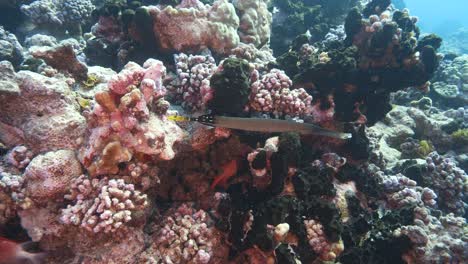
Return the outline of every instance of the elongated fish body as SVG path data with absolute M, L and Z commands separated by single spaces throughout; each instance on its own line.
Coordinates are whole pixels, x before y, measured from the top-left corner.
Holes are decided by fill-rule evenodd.
M 234 129 L 257 132 L 296 132 L 305 135 L 319 135 L 342 139 L 347 139 L 351 138 L 351 134 L 337 132 L 325 129 L 315 125 L 307 123 L 301 123 L 293 121 L 274 119 L 252 118 L 229 117 L 223 116 L 203 115 L 197 118 L 196 121 L 205 124 L 213 126 Z

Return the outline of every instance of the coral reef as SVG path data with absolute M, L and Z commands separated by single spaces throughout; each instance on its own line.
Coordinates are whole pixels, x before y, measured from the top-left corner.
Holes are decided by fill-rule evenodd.
M 468 30 L 466 27 L 462 27 L 453 32 L 453 31 L 448 33 L 448 34 L 449 35 L 444 37 L 445 40 L 442 46 L 442 50 L 445 54 L 449 54 L 453 53 L 458 54 L 467 54 L 468 52 L 468 46 L 466 45 L 466 41 L 468 38 Z
M 453 143 L 450 135 L 445 129 L 453 124 L 456 124 L 452 118 L 448 117 L 442 113 L 428 113 L 416 108 L 401 106 L 397 106 L 389 112 L 383 122 L 379 122 L 374 126 L 368 129 L 369 136 L 378 142 L 377 150 L 383 153 L 383 157 L 387 163 L 393 163 L 398 161 L 402 155 L 405 159 L 408 154 L 408 158 L 423 158 L 434 148 L 442 151 L 446 151 L 452 147 Z
M 187 55 L 182 53 L 175 56 L 176 71 L 177 75 L 175 78 L 170 84 L 166 85 L 170 94 L 176 102 L 180 104 L 185 108 L 192 111 L 204 110 L 208 101 L 212 99 L 213 93 L 210 83 L 211 77 L 217 68 L 214 58 L 210 56 L 200 56 Z
M 260 112 L 265 112 L 272 113 L 277 116 L 282 116 L 286 115 L 293 116 L 303 116 L 310 112 L 312 97 L 303 88 L 295 89 L 291 89 L 292 82 L 289 78 L 282 70 L 272 69 L 269 73 L 265 74 L 258 80 L 252 84 L 249 107 L 253 110 Z
M 100 180 L 96 179 L 88 179 L 85 175 L 81 175 L 70 184 L 71 192 L 65 196 L 65 199 L 73 201 L 73 204 L 62 210 L 60 221 L 66 224 L 79 226 L 90 232 L 98 233 L 101 232 L 114 232 L 122 226 L 132 220 L 132 215 L 136 212 L 141 211 L 148 205 L 147 196 L 139 191 L 135 189 L 134 185 L 125 183 L 122 179 L 109 179 L 105 177 Z
M 438 61 L 436 54 L 437 45 L 423 38 L 418 42 L 419 30 L 415 24 L 417 20 L 410 17 L 408 11 L 383 12 L 380 16 L 374 14 L 367 19 L 354 7 L 347 16 L 345 24 L 346 39 L 336 45 L 312 52 L 306 59 L 301 59 L 300 50 L 304 41 L 296 43 L 288 53 L 282 55 L 278 60 L 279 65 L 289 76 L 294 76 L 293 81 L 299 85 L 310 87 L 309 92 L 318 100 L 328 100 L 329 95 L 333 97 L 336 118 L 345 121 L 352 121 L 359 120 L 364 114 L 368 123 L 372 125 L 377 121 L 382 119 L 391 108 L 389 103 L 390 93 L 412 86 L 427 88 L 429 81 L 437 67 Z M 331 107 L 329 103 L 323 104 L 322 109 Z M 398 83 L 391 82 L 398 79 Z
M 262 0 L 240 0 L 233 2 L 236 9 L 240 13 L 239 20 L 240 18 L 239 31 L 240 40 L 245 43 L 251 43 L 258 47 L 265 45 L 270 39 L 270 31 L 272 20 L 272 14 L 268 10 L 267 5 L 268 1 Z
M 451 159 L 441 157 L 437 152 L 433 152 L 426 158 L 427 166 L 427 172 L 422 172 L 423 183 L 434 189 L 439 198 L 438 200 L 438 204 L 442 210 L 445 210 L 459 216 L 464 216 L 467 205 L 468 206 L 464 200 L 468 191 L 466 187 L 468 186 L 468 175 L 461 169 L 457 167 Z
M 261 71 L 267 69 L 269 64 L 274 62 L 276 60 L 272 53 L 272 50 L 266 45 L 259 49 L 255 47 L 253 43 L 247 44 L 241 42 L 237 47 L 231 50 L 232 55 L 236 56 L 237 58 L 244 59 L 254 64 L 256 69 Z
M 11 165 L 19 169 L 25 168 L 31 161 L 32 158 L 34 154 L 26 147 L 21 145 L 15 147 L 8 153 L 7 162 Z
M 11 62 L 15 67 L 19 66 L 23 58 L 23 48 L 17 39 L 15 35 L 5 30 L 3 26 L 0 26 L 0 61 L 6 60 Z
M 120 73 L 112 77 L 108 84 L 108 90 L 97 93 L 95 97 L 97 103 L 88 117 L 89 133 L 86 145 L 80 150 L 80 160 L 92 175 L 116 174 L 119 170 L 119 163 L 126 162 L 143 155 L 147 155 L 162 160 L 171 160 L 175 154 L 172 148 L 173 144 L 181 140 L 182 132 L 179 127 L 162 116 L 148 110 L 150 108 L 156 111 L 166 92 L 165 88 L 162 84 L 162 79 L 166 73 L 165 68 L 160 61 L 149 59 L 142 67 L 134 63 L 128 63 Z
M 29 4 L 25 4 L 21 6 L 21 11 L 30 18 L 32 22 L 38 26 L 47 28 L 53 31 L 56 30 L 70 30 L 72 35 L 81 35 L 82 31 L 81 24 L 85 22 L 91 15 L 91 13 L 95 6 L 93 4 L 91 0 L 76 0 L 68 1 L 62 0 L 58 1 L 46 0 L 38 0 L 40 1 L 35 1 Z
M 427 224 L 423 223 L 420 219 L 415 220 L 416 225 L 410 226 L 404 226 L 394 231 L 396 236 L 407 235 L 415 245 L 416 249 L 405 254 L 404 258 L 407 262 L 422 263 L 437 261 L 447 262 L 454 261 L 463 261 L 464 256 L 467 254 L 464 244 L 466 243 L 466 237 L 461 230 L 466 226 L 466 219 L 449 214 L 449 215 L 437 218 L 432 216 L 426 216 L 430 222 Z
M 431 96 L 438 104 L 438 106 L 444 109 L 449 108 L 453 108 L 466 106 L 468 102 L 468 98 L 467 94 L 468 88 L 468 55 L 463 55 L 451 60 L 444 60 L 436 72 L 431 85 Z
M 33 46 L 29 51 L 33 57 L 43 59 L 47 64 L 56 69 L 70 73 L 77 81 L 81 81 L 86 79 L 88 70 L 85 64 L 84 64 L 78 60 L 75 51 L 71 45 L 67 43 L 60 43 L 59 45 L 51 47 L 41 47 Z
M 249 99 L 251 78 L 252 70 L 249 64 L 246 60 L 233 58 L 228 58 L 220 64 L 217 72 L 215 72 L 211 78 L 211 85 L 213 89 L 213 99 L 209 102 L 208 107 L 215 113 L 221 113 L 233 115 L 237 115 L 243 111 Z M 236 100 L 232 100 L 232 98 L 236 98 Z
M 467 54 L 442 54 L 449 45 L 438 36 L 419 32 L 417 17 L 412 16 L 401 1 L 377 0 L 161 0 L 157 1 L 89 0 L 37 0 L 33 1 L 2 1 L 0 11 L 0 238 L 34 245 L 30 253 L 45 252 L 45 263 L 133 264 L 146 263 L 305 263 L 403 263 L 461 263 L 466 259 L 468 170 Z M 303 134 L 299 122 L 331 132 Z M 337 138 L 335 132 L 348 134 L 351 138 Z
M 187 204 L 183 204 L 167 212 L 161 223 L 161 228 L 154 234 L 151 246 L 145 253 L 152 256 L 146 260 L 161 263 L 219 263 L 226 260 L 226 253 L 228 249 L 225 244 L 223 234 L 214 227 L 213 222 L 208 213 L 202 210 L 196 210 Z
M 41 203 L 50 199 L 59 199 L 63 197 L 73 179 L 79 176 L 82 172 L 81 165 L 76 157 L 74 152 L 70 150 L 60 150 L 53 152 L 49 152 L 36 156 L 25 169 L 24 175 L 23 179 L 27 182 L 24 185 L 24 192 L 26 196 L 37 203 Z
M 183 0 L 177 7 L 167 6 L 162 9 L 155 7 L 150 8 L 148 11 L 154 20 L 154 32 L 158 37 L 161 48 L 179 51 L 189 51 L 196 52 L 208 48 L 215 52 L 223 54 L 236 46 L 239 42 L 239 38 L 237 31 L 239 24 L 239 18 L 233 5 L 226 0 L 219 0 L 214 2 L 212 6 L 206 6 L 197 0 Z
M 338 243 L 334 244 L 331 244 L 324 235 L 323 226 L 319 223 L 313 220 L 303 220 L 306 227 L 307 233 L 307 238 L 309 239 L 309 243 L 312 248 L 314 252 L 320 255 L 320 259 L 324 261 L 331 261 L 335 260 L 336 256 L 340 254 L 343 249 L 343 245 Z
M 2 74 L 0 85 L 0 112 L 9 114 L 0 116 L 2 135 L 12 135 L 11 131 L 15 131 L 18 141 L 23 144 L 34 152 L 44 150 L 52 150 L 68 148 L 72 148 L 78 145 L 81 137 L 86 128 L 86 122 L 84 117 L 80 114 L 78 105 L 75 100 L 69 84 L 71 80 L 61 76 L 47 77 L 40 74 L 28 71 L 22 71 L 15 73 L 12 65 L 8 62 L 2 62 L 0 67 Z M 1 140 L 7 142 L 12 140 Z
M 15 217 L 17 212 L 17 202 L 25 198 L 22 192 L 22 188 L 24 181 L 22 175 L 16 175 L 9 173 L 0 171 L 0 225 L 5 225 L 10 219 Z

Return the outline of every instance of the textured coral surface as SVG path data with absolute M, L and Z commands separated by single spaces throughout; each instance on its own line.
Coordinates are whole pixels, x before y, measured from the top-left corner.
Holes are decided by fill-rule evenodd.
M 157 1 L 37 0 L 33 1 L 0 1 L 0 263 L 141 264 L 289 264 L 340 263 L 344 264 L 465 263 L 467 258 L 468 166 L 468 55 L 451 54 L 440 36 L 420 31 L 418 19 L 407 9 L 397 10 L 402 1 L 378 0 L 161 0 Z

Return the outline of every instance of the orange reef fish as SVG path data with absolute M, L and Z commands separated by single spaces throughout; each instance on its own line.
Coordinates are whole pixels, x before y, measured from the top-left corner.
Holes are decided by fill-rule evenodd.
M 24 263 L 25 259 L 30 261 L 27 263 L 40 264 L 45 257 L 45 253 L 29 253 L 24 249 L 27 245 L 31 244 L 30 242 L 22 243 L 18 243 L 2 237 L 0 237 L 0 264 L 9 264 Z
M 231 160 L 222 166 L 222 172 L 218 175 L 215 178 L 213 182 L 210 187 L 212 188 L 210 189 L 214 189 L 219 185 L 225 186 L 226 185 L 228 180 L 236 174 L 238 169 L 238 165 L 236 160 Z

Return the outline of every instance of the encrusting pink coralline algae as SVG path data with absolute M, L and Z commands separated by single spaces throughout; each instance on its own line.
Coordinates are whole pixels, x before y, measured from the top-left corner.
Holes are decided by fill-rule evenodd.
M 174 143 L 181 140 L 182 132 L 178 126 L 164 117 L 164 109 L 158 109 L 159 102 L 163 101 L 166 90 L 162 83 L 162 79 L 167 73 L 162 62 L 150 59 L 142 67 L 134 63 L 128 63 L 121 72 L 113 77 L 109 82 L 107 91 L 98 92 L 95 96 L 96 102 L 92 112 L 88 114 L 89 134 L 87 142 L 80 152 L 80 159 L 91 175 L 115 174 L 119 171 L 118 164 L 131 161 L 135 156 L 147 155 L 162 160 L 171 160 L 175 154 L 172 148 Z M 159 114 L 154 113 L 163 111 Z

